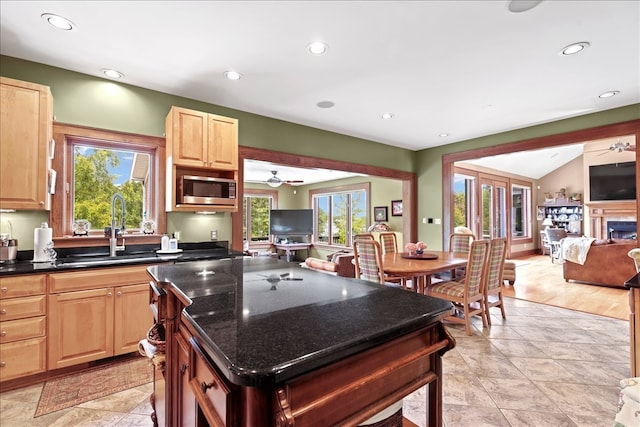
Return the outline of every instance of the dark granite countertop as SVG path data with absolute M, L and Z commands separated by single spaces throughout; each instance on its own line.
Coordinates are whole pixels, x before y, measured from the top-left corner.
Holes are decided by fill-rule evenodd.
M 383 343 L 438 321 L 451 312 L 452 304 L 443 300 L 360 280 L 340 277 L 302 268 L 295 264 L 267 258 L 231 259 L 151 266 L 147 269 L 161 289 L 170 289 L 193 303 L 185 308 L 185 316 L 199 334 L 196 338 L 223 373 L 233 383 L 245 386 L 263 386 L 276 384 L 340 359 Z
M 136 245 L 128 245 L 125 251 L 119 253 L 114 257 L 109 257 L 109 246 L 67 248 L 57 249 L 58 256 L 54 262 L 43 262 L 33 263 L 33 250 L 19 251 L 16 261 L 0 263 L 0 277 L 10 275 L 56 272 L 79 269 L 118 267 L 131 265 L 184 262 L 198 260 L 217 259 L 231 257 L 242 256 L 241 252 L 229 250 L 227 241 L 220 241 L 216 242 L 205 242 L 183 243 L 179 245 L 181 251 L 173 254 L 158 254 L 159 245 L 146 244 Z

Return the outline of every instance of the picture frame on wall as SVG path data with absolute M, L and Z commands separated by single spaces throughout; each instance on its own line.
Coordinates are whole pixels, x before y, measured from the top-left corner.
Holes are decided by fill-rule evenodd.
M 402 216 L 403 214 L 403 205 L 402 200 L 392 200 L 391 203 L 391 215 L 394 216 Z
M 375 222 L 388 221 L 388 207 L 386 206 L 376 206 L 378 207 L 374 207 L 374 218 Z

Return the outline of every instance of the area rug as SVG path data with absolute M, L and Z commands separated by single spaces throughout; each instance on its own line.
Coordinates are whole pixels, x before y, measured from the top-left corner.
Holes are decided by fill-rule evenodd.
M 143 357 L 136 357 L 131 359 L 115 361 L 47 381 L 44 385 L 34 417 L 36 417 L 70 407 L 118 392 L 149 383 L 153 380 L 153 367 L 148 359 Z

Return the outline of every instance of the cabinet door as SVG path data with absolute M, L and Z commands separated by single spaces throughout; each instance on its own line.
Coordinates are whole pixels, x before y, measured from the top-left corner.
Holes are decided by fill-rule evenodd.
M 208 162 L 207 166 L 215 169 L 234 170 L 238 170 L 238 121 L 239 120 L 210 114 L 208 116 Z
M 207 160 L 207 113 L 200 112 L 181 108 L 173 107 L 171 114 L 171 140 L 173 160 L 173 164 L 178 165 L 196 167 L 202 168 L 206 166 Z
M 109 357 L 113 355 L 113 331 L 114 301 L 113 288 L 98 289 L 63 293 L 49 296 L 49 341 L 48 346 L 49 352 L 48 369 L 55 369 Z
M 148 330 L 153 324 L 153 316 L 148 304 L 149 300 L 149 284 L 140 284 L 118 287 L 115 288 L 114 309 L 114 354 L 117 355 L 137 351 L 138 347 L 138 342 L 145 337 Z
M 48 145 L 52 135 L 52 97 L 48 87 L 6 78 L 1 78 L 0 83 L 0 155 L 0 208 L 7 209 L 36 210 L 45 210 L 50 208 L 50 199 L 47 189 L 48 170 L 50 162 Z
M 178 393 L 178 399 L 180 403 L 180 407 L 177 416 L 178 418 L 177 425 L 184 426 L 195 426 L 197 418 L 197 407 L 195 395 L 190 385 L 190 379 L 192 370 L 192 366 L 190 358 L 191 348 L 184 336 L 189 335 L 182 330 L 175 335 L 177 342 L 177 350 L 179 373 L 180 376 L 179 381 L 180 387 Z

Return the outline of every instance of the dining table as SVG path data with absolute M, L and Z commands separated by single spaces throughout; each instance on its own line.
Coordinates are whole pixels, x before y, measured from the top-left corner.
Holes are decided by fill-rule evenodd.
M 386 274 L 393 277 L 400 277 L 415 280 L 414 290 L 420 293 L 424 293 L 426 288 L 432 283 L 432 275 L 443 272 L 455 270 L 456 268 L 466 266 L 468 261 L 468 255 L 463 253 L 444 251 L 426 251 L 422 254 L 417 254 L 406 252 L 388 252 L 382 255 L 383 270 Z

